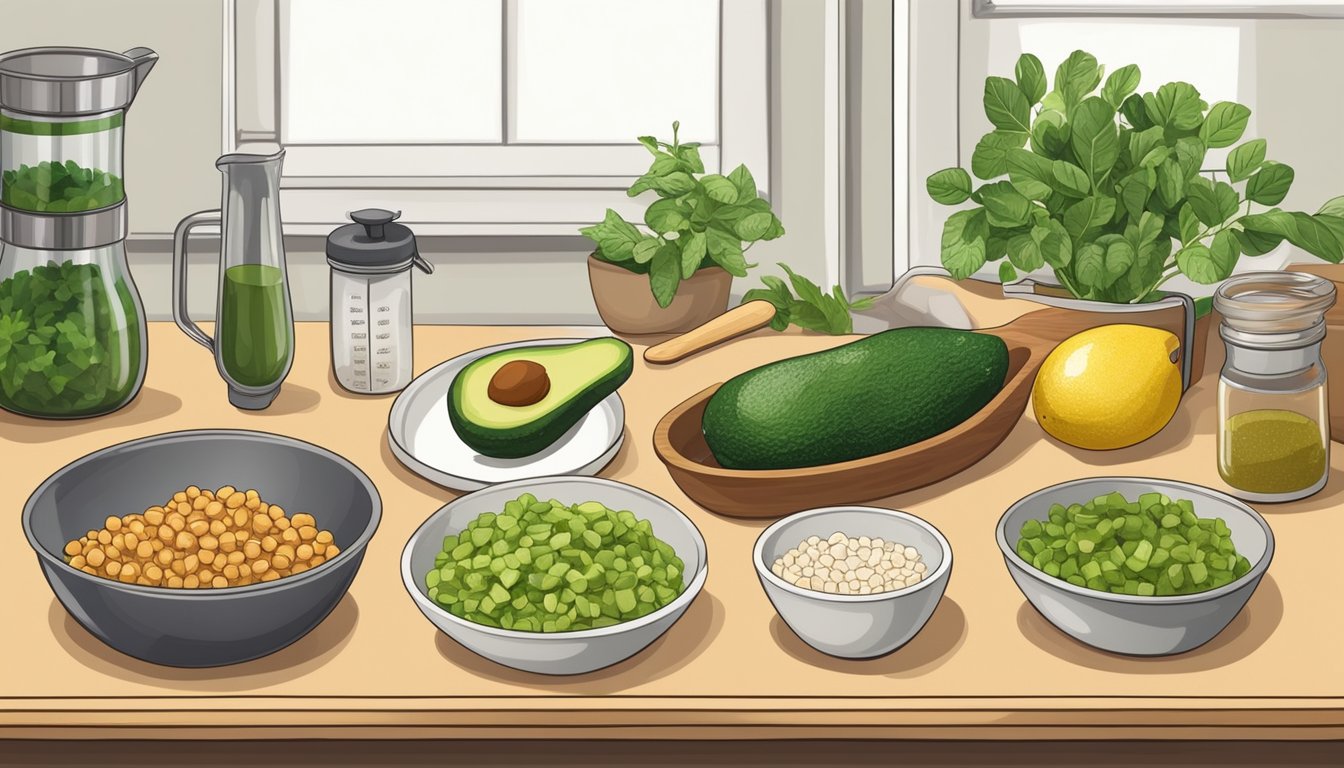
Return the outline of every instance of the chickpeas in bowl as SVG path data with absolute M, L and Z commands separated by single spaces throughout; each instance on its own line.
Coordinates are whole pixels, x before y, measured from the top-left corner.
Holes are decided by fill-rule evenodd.
M 175 589 L 220 589 L 273 581 L 317 567 L 341 552 L 329 530 L 318 530 L 314 516 L 303 512 L 289 516 L 281 506 L 265 502 L 256 490 L 243 491 L 228 485 L 212 490 L 191 485 L 162 504 L 151 506 L 141 513 L 107 517 L 102 528 L 68 541 L 62 551 L 69 565 L 91 575 L 130 584 Z

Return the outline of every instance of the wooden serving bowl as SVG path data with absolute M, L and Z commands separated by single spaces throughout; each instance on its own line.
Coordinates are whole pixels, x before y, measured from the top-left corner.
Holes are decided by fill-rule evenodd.
M 722 383 L 714 384 L 673 408 L 657 423 L 653 439 L 655 451 L 675 482 L 691 499 L 710 511 L 736 518 L 774 518 L 813 507 L 863 502 L 905 492 L 943 480 L 972 466 L 993 451 L 1010 433 L 1026 407 L 1037 371 L 1057 343 L 1082 330 L 1134 320 L 1125 313 L 1092 312 L 1046 307 L 999 327 L 976 332 L 999 336 L 1008 346 L 1009 362 L 1004 387 L 991 401 L 965 422 L 926 440 L 888 452 L 835 464 L 776 470 L 740 470 L 723 468 L 714 458 L 703 436 L 702 419 L 707 402 Z M 1178 306 L 1144 314 L 1143 324 L 1168 329 L 1179 337 L 1184 337 L 1184 313 Z

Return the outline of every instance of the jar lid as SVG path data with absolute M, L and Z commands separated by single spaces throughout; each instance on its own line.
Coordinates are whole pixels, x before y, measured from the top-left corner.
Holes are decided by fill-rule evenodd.
M 419 254 L 414 234 L 407 226 L 393 223 L 402 213 L 373 208 L 351 212 L 348 216 L 356 223 L 340 226 L 328 236 L 326 243 L 327 260 L 334 267 L 345 271 L 366 274 L 394 273 L 407 269 L 413 264 L 426 273 L 432 273 L 433 269 Z
M 1214 309 L 1223 317 L 1225 324 L 1238 331 L 1256 334 L 1289 334 L 1313 329 L 1323 323 L 1325 312 L 1336 302 L 1336 291 L 1333 283 L 1314 275 L 1296 272 L 1251 272 L 1230 278 L 1218 288 L 1213 298 Z

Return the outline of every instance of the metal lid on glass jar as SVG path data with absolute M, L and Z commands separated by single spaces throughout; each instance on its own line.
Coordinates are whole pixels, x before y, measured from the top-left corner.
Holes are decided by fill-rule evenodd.
M 129 107 L 142 83 L 158 60 L 158 54 L 147 48 L 136 48 L 120 53 L 96 49 L 69 47 L 41 47 L 16 50 L 0 55 L 0 108 L 34 115 L 71 116 L 95 114 Z
M 414 234 L 407 226 L 393 223 L 402 213 L 372 208 L 355 211 L 347 215 L 356 223 L 339 227 L 328 236 L 326 243 L 327 260 L 331 266 L 340 270 L 360 274 L 382 274 L 403 271 L 413 264 L 427 274 L 432 273 L 433 267 L 419 255 Z

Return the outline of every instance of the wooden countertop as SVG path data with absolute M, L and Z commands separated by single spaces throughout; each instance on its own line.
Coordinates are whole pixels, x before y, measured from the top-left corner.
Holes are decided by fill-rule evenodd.
M 989 458 L 961 476 L 877 504 L 906 509 L 938 525 L 957 551 L 957 565 L 945 597 L 924 631 L 900 651 L 879 660 L 846 662 L 812 651 L 783 626 L 762 592 L 749 559 L 753 541 L 766 523 L 726 519 L 703 511 L 678 491 L 651 449 L 652 426 L 670 407 L 715 381 L 775 359 L 833 346 L 845 340 L 765 331 L 657 371 L 639 362 L 622 392 L 627 410 L 627 440 L 604 476 L 647 488 L 684 509 L 704 532 L 714 564 L 705 590 L 678 624 L 646 651 L 615 667 L 579 677 L 555 678 L 517 672 L 480 659 L 436 631 L 404 593 L 397 568 L 402 545 L 423 519 L 455 495 L 401 468 L 386 446 L 385 425 L 393 396 L 363 397 L 340 391 L 329 374 L 328 331 L 323 323 L 298 324 L 296 366 L 270 410 L 248 414 L 229 407 L 212 359 L 169 324 L 153 323 L 148 381 L 135 403 L 112 416 L 80 422 L 41 422 L 0 412 L 0 502 L 11 517 L 0 547 L 7 589 L 0 641 L 0 738 L 791 738 L 1051 739 L 1232 738 L 1338 739 L 1344 737 L 1344 665 L 1337 664 L 1344 614 L 1336 605 L 1344 584 L 1337 553 L 1344 536 L 1344 451 L 1335 451 L 1328 488 L 1302 503 L 1259 506 L 1275 530 L 1278 549 L 1270 572 L 1242 614 L 1213 642 L 1181 657 L 1137 660 L 1091 650 L 1052 628 L 1029 607 L 1006 573 L 992 533 L 998 517 L 1014 500 L 1049 483 L 1102 474 L 1157 475 L 1221 487 L 1214 464 L 1215 390 L 1221 350 L 1213 348 L 1207 374 L 1162 433 L 1138 447 L 1103 454 L 1071 450 L 1045 438 L 1029 413 Z M 113 652 L 82 630 L 52 597 L 20 529 L 19 511 L 35 484 L 66 463 L 109 444 L 161 432 L 214 426 L 281 432 L 326 446 L 350 459 L 374 478 L 385 503 L 384 519 L 350 593 L 323 624 L 295 645 L 261 660 L 226 668 L 191 670 L 157 667 Z M 415 329 L 417 373 L 464 351 L 505 341 L 598 333 L 595 328 L 422 326 Z

